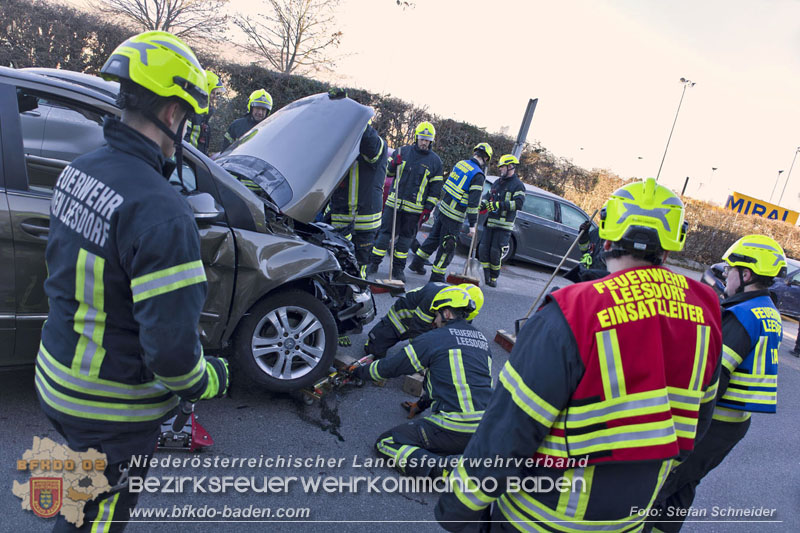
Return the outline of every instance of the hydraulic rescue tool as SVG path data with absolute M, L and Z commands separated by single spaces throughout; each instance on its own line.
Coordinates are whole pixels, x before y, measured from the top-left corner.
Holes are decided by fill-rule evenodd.
M 315 401 L 320 399 L 326 394 L 333 390 L 349 385 L 359 387 L 363 386 L 363 380 L 357 378 L 352 374 L 360 367 L 370 364 L 373 360 L 373 355 L 367 355 L 356 361 L 352 362 L 344 361 L 336 358 L 329 374 L 320 380 L 310 389 L 303 389 L 303 400 L 307 405 L 311 405 Z
M 161 433 L 158 439 L 157 449 L 179 449 L 193 452 L 204 448 L 213 445 L 214 441 L 206 430 L 197 421 L 194 411 L 194 403 L 187 400 L 182 400 L 177 415 L 161 424 Z

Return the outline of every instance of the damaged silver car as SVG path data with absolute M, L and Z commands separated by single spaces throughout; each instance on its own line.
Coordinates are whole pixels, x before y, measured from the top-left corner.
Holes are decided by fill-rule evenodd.
M 338 335 L 359 331 L 376 316 L 373 298 L 367 283 L 358 276 L 352 245 L 329 226 L 312 222 L 356 157 L 361 135 L 374 111 L 347 98 L 332 99 L 327 95 L 313 95 L 286 106 L 255 127 L 214 162 L 186 143 L 182 184 L 175 175 L 171 180 L 192 206 L 200 230 L 203 260 L 208 280 L 208 293 L 199 328 L 206 353 L 232 355 L 242 375 L 272 391 L 289 391 L 307 387 L 323 376 L 334 360 Z M 3 346 L 0 367 L 32 363 L 37 352 L 41 326 L 48 312 L 43 286 L 46 275 L 44 256 L 49 224 L 49 208 L 53 185 L 61 170 L 75 157 L 102 144 L 102 116 L 121 113 L 114 102 L 118 86 L 93 76 L 52 69 L 12 69 L 0 67 L 0 121 L 3 125 L 0 141 L 0 203 L 0 251 L 6 260 L 1 262 L 0 339 Z M 242 178 L 257 183 L 264 193 L 257 194 L 242 184 Z

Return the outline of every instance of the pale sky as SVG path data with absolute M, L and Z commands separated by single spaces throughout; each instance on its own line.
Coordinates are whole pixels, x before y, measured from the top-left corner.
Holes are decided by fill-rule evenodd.
M 441 116 L 463 120 L 496 132 L 505 127 L 515 137 L 528 99 L 540 98 L 528 140 L 537 141 L 554 153 L 586 168 L 606 168 L 624 177 L 656 175 L 682 91 L 681 76 L 696 82 L 686 93 L 659 182 L 679 191 L 687 175 L 691 179 L 686 194 L 722 203 L 731 189 L 768 201 L 779 170 L 784 170 L 772 199 L 777 203 L 800 139 L 800 107 L 794 103 L 800 95 L 800 0 L 414 0 L 414 8 L 400 9 L 393 0 L 342 0 L 337 13 L 338 28 L 345 34 L 339 52 L 344 55 L 328 80 L 392 95 L 418 104 Z M 800 161 L 796 162 L 782 205 L 800 210 Z M 256 12 L 263 3 L 258 0 L 231 0 L 231 11 Z

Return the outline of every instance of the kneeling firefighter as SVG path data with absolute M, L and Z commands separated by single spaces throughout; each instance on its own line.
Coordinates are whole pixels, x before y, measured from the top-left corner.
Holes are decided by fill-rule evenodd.
M 404 296 L 399 297 L 392 306 L 387 314 L 370 330 L 365 348 L 365 354 L 372 355 L 379 359 L 385 357 L 388 350 L 399 342 L 413 338 L 430 330 L 435 317 L 434 302 L 439 292 L 453 286 L 442 282 L 430 282 L 423 286 L 407 292 Z M 466 318 L 471 322 L 478 314 L 483 306 L 484 298 L 481 289 L 474 285 L 465 283 L 457 286 L 467 291 L 476 306 L 475 310 Z
M 447 456 L 461 454 L 478 425 L 491 395 L 491 355 L 488 342 L 483 334 L 466 321 L 478 308 L 467 291 L 460 287 L 450 286 L 439 291 L 433 301 L 434 329 L 415 338 L 401 351 L 355 370 L 355 375 L 363 379 L 370 378 L 376 381 L 427 370 L 424 385 L 431 403 L 431 415 L 391 428 L 377 438 L 376 447 L 378 452 L 396 460 L 396 469 L 409 476 L 440 476 L 450 470 L 446 465 Z

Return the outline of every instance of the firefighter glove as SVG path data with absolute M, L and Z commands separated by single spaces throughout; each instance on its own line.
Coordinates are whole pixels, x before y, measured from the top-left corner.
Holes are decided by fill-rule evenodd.
M 228 390 L 229 384 L 229 366 L 227 360 L 223 358 L 213 357 L 205 357 L 206 363 L 207 385 L 200 399 L 203 400 L 221 397 L 225 395 Z
M 330 100 L 331 99 L 339 99 L 346 98 L 347 94 L 346 90 L 339 88 L 331 88 L 328 92 Z
M 500 202 L 498 201 L 492 201 L 494 202 L 490 202 L 489 209 L 490 211 L 495 212 L 499 211 L 500 209 Z
M 431 210 L 426 208 L 425 210 L 424 208 L 420 216 L 420 225 L 425 223 L 430 217 L 431 213 Z

